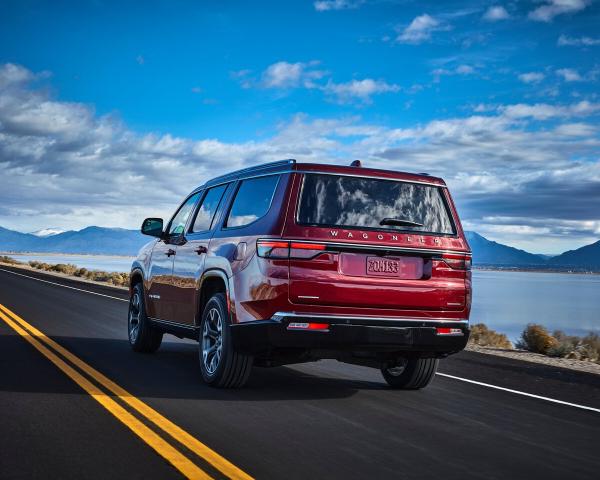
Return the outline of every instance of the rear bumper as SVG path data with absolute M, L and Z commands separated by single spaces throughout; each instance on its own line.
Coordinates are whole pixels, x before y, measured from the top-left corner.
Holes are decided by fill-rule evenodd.
M 399 352 L 411 352 L 441 356 L 457 352 L 464 349 L 470 334 L 467 320 L 390 318 L 326 316 L 322 315 L 305 315 L 280 313 L 268 320 L 243 323 L 232 326 L 232 335 L 235 348 L 240 351 L 254 354 L 263 353 L 279 349 L 345 351 Z M 326 324 L 327 329 L 315 330 L 290 329 L 290 324 L 303 324 L 312 322 Z M 437 327 L 451 328 L 455 333 L 451 335 L 438 333 Z

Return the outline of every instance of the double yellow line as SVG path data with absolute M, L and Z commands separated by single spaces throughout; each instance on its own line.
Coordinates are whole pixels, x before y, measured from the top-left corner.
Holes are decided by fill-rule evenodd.
M 135 416 L 118 401 L 122 402 L 187 449 L 192 452 L 225 476 L 232 479 L 249 480 L 250 476 L 152 408 L 128 392 L 104 375 L 51 339 L 0 303 L 0 318 L 98 402 L 187 478 L 192 479 L 208 479 L 213 478 L 181 452 Z

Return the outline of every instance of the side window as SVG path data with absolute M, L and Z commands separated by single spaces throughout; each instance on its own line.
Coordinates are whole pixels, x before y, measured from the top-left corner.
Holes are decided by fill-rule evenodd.
M 215 214 L 218 208 L 227 185 L 222 185 L 220 186 L 214 187 L 208 190 L 199 208 L 198 208 L 191 232 L 203 232 L 211 229 Z
M 271 175 L 242 181 L 242 182 L 237 192 L 226 221 L 226 227 L 241 227 L 249 224 L 264 216 L 268 211 L 279 179 L 279 175 Z
M 200 195 L 200 192 L 193 195 L 187 199 L 177 212 L 171 221 L 168 233 L 171 237 L 183 233 L 185 226 L 190 215 Z

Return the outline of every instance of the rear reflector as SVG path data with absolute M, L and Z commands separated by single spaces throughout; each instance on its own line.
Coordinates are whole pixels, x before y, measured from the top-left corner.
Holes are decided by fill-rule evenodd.
M 438 327 L 437 326 L 436 331 L 437 335 L 462 336 L 463 334 L 462 330 L 460 328 Z
M 288 324 L 287 330 L 298 330 L 325 331 L 329 331 L 329 324 L 325 323 L 316 323 L 292 322 Z
M 257 253 L 259 257 L 274 259 L 282 259 L 286 258 L 299 259 L 310 259 L 325 251 L 326 247 L 324 244 L 317 244 L 302 242 L 277 241 L 265 240 L 257 240 Z

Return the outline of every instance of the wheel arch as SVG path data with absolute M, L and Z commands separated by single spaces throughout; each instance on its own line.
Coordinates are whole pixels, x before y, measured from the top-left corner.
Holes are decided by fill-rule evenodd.
M 131 272 L 130 274 L 129 283 L 129 291 L 131 295 L 134 286 L 139 283 L 144 283 L 144 275 L 142 269 L 139 267 L 134 267 Z
M 223 270 L 219 269 L 212 269 L 205 272 L 202 276 L 200 282 L 198 294 L 197 313 L 195 322 L 195 326 L 199 326 L 204 308 L 210 298 L 217 293 L 223 293 L 226 298 L 228 312 L 231 312 L 230 303 L 230 287 L 229 278 Z

